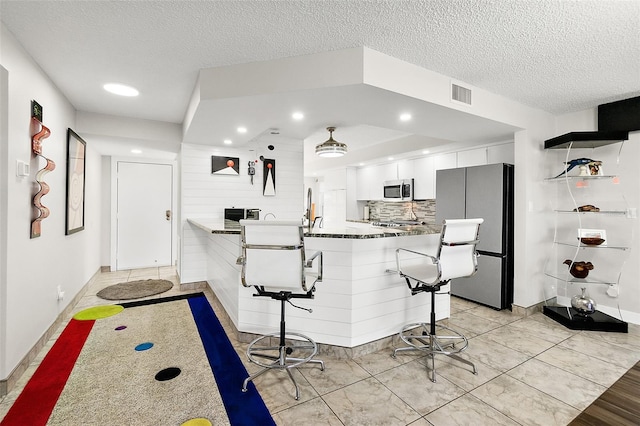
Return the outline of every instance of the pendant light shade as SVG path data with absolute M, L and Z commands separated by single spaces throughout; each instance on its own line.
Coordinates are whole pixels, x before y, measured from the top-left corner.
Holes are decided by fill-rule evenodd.
M 347 145 L 334 140 L 332 134 L 334 130 L 335 132 L 335 127 L 326 127 L 330 134 L 329 140 L 317 145 L 315 149 L 316 154 L 322 157 L 339 157 L 345 155 L 347 152 Z

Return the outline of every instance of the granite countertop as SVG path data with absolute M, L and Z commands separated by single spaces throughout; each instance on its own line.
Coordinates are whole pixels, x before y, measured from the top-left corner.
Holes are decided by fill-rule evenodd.
M 418 235 L 439 234 L 442 228 L 437 225 L 420 225 L 404 226 L 397 228 L 371 227 L 350 227 L 348 221 L 345 225 L 337 227 L 316 228 L 310 232 L 305 232 L 305 237 L 331 238 L 354 239 L 380 238 L 401 236 Z M 189 223 L 207 232 L 215 234 L 240 234 L 240 227 L 238 223 L 232 221 L 217 219 L 186 219 Z

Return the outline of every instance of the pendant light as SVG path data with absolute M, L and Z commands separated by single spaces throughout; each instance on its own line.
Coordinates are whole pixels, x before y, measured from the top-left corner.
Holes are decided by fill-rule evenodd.
M 335 132 L 335 127 L 327 127 L 327 131 L 329 131 L 330 135 L 328 140 L 322 143 L 317 145 L 315 149 L 315 153 L 321 157 L 341 157 L 347 153 L 347 145 L 334 140 L 332 134 L 334 130 Z

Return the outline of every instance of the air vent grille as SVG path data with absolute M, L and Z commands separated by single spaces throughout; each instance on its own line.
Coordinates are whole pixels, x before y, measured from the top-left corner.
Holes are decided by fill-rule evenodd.
M 451 96 L 452 100 L 460 102 L 468 105 L 472 105 L 472 90 L 452 83 L 452 89 Z

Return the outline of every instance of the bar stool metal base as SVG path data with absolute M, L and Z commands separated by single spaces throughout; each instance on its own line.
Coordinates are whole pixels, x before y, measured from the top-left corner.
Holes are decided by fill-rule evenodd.
M 412 351 L 420 351 L 425 353 L 431 357 L 432 369 L 432 382 L 436 382 L 435 355 L 440 354 L 448 356 L 472 367 L 473 373 L 477 375 L 477 369 L 473 363 L 457 355 L 468 347 L 468 339 L 462 334 L 442 325 L 426 323 L 412 323 L 404 326 L 401 330 L 399 336 L 408 346 L 401 348 L 396 348 L 391 356 L 395 359 L 397 352 Z
M 249 344 L 246 353 L 249 361 L 263 367 L 263 369 L 251 375 L 244 380 L 242 389 L 243 393 L 247 391 L 248 383 L 271 369 L 284 369 L 295 386 L 295 400 L 299 399 L 300 394 L 298 385 L 290 369 L 306 363 L 310 363 L 319 364 L 322 371 L 324 371 L 324 361 L 313 359 L 318 351 L 318 347 L 315 341 L 303 334 L 291 332 L 286 332 L 284 336 L 284 344 L 272 344 L 274 339 L 283 341 L 280 333 L 276 333 L 260 336 Z

